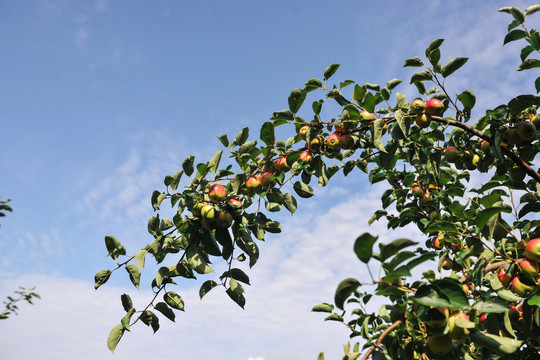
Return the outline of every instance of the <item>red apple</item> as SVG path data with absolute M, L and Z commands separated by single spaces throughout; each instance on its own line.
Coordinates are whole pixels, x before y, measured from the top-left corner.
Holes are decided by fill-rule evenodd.
M 460 157 L 459 152 L 459 150 L 455 147 L 450 147 L 445 150 L 444 155 L 445 160 L 450 163 L 454 163 L 458 161 Z
M 449 258 L 445 258 L 442 263 L 442 265 L 441 267 L 446 270 L 450 270 L 452 269 L 454 264 L 452 260 Z
M 320 149 L 322 144 L 322 140 L 321 138 L 317 136 L 318 137 L 314 137 L 310 142 L 306 144 L 306 146 L 310 151 L 315 152 Z
M 481 143 L 481 150 L 484 154 L 488 154 L 491 153 L 490 144 L 487 140 L 483 140 Z
M 344 134 L 339 136 L 339 142 L 342 148 L 345 149 L 351 149 L 355 148 L 355 145 L 356 143 L 354 135 L 348 134 Z
M 424 192 L 424 190 L 419 186 L 417 185 L 413 187 L 412 188 L 411 190 L 414 197 L 419 198 L 423 196 Z
M 430 114 L 422 113 L 420 114 L 418 114 L 415 119 L 415 123 L 420 127 L 423 128 L 428 128 L 431 122 L 431 116 Z
M 520 261 L 519 265 L 522 271 L 529 273 L 532 277 L 533 277 L 538 274 L 539 268 L 538 264 L 535 262 L 527 259 Z
M 423 194 L 419 199 L 419 203 L 424 206 L 429 206 L 433 204 L 433 201 L 429 193 L 425 192 L 427 193 L 423 193 Z
M 425 105 L 425 112 L 430 115 L 438 116 L 442 114 L 444 109 L 444 104 L 441 100 L 433 98 L 429 100 L 428 100 L 426 104 Z
M 234 216 L 235 215 L 240 215 L 242 212 L 242 205 L 243 205 L 241 201 L 237 199 L 231 198 L 228 202 L 230 208 Z
M 216 226 L 222 229 L 225 229 L 231 226 L 233 220 L 232 217 L 231 213 L 227 211 L 220 211 L 217 215 L 215 219 L 215 222 Z
M 412 114 L 418 114 L 423 112 L 425 108 L 426 105 L 422 99 L 418 98 L 415 98 L 410 104 L 410 111 L 408 111 Z
M 224 200 L 227 194 L 226 190 L 224 186 L 218 183 L 213 185 L 209 188 L 209 190 L 208 195 L 211 201 L 215 203 L 218 203 Z
M 334 133 L 327 137 L 326 141 L 326 145 L 329 150 L 339 150 L 340 148 L 340 136 L 336 133 Z
M 309 125 L 304 125 L 306 126 L 302 126 L 299 130 L 299 135 L 305 142 L 306 138 L 307 132 L 308 131 L 310 127 Z
M 264 172 L 260 177 L 260 183 L 262 187 L 266 189 L 271 188 L 275 185 L 277 181 L 273 173 L 269 172 Z
M 526 284 L 521 281 L 517 275 L 516 277 L 514 277 L 512 281 L 511 286 L 512 291 L 518 295 L 518 296 L 525 297 L 529 296 L 532 292 L 534 292 L 535 288 L 534 286 Z
M 432 247 L 437 250 L 442 250 L 444 248 L 444 244 L 442 240 L 437 237 L 435 237 L 432 241 Z
M 253 194 L 257 192 L 260 188 L 261 184 L 260 180 L 256 177 L 255 176 L 251 176 L 246 182 L 246 189 L 247 189 L 249 193 Z
M 308 163 L 311 162 L 312 158 L 312 156 L 310 152 L 306 150 L 299 154 L 297 161 L 302 162 Z
M 276 169 L 281 172 L 283 171 L 284 172 L 288 171 L 290 168 L 290 167 L 287 162 L 287 156 L 282 156 L 276 160 Z
M 374 113 L 371 113 L 366 110 L 362 110 L 364 111 L 360 112 L 360 118 L 363 125 L 368 125 L 372 123 L 375 119 L 376 118 Z
M 506 287 L 510 282 L 512 279 L 509 273 L 508 275 L 504 267 L 501 267 L 498 272 L 497 275 L 498 278 L 502 285 Z
M 537 239 L 533 239 L 529 240 L 525 247 L 525 255 L 528 259 L 536 262 L 540 262 L 540 238 L 535 238 Z
M 478 319 L 480 324 L 484 324 L 486 321 L 487 315 L 484 313 L 482 313 L 479 317 Z

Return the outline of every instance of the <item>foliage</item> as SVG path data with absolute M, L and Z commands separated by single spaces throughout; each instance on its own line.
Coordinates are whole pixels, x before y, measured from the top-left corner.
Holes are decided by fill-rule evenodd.
M 14 291 L 14 295 L 15 294 L 19 296 L 15 298 L 11 296 L 7 296 L 7 301 L 2 302 L 5 304 L 5 308 L 0 314 L 0 320 L 8 319 L 10 315 L 13 314 L 17 315 L 17 311 L 19 310 L 17 303 L 24 300 L 30 304 L 33 304 L 32 299 L 34 298 L 41 299 L 40 295 L 34 292 L 35 287 L 29 288 L 19 287 L 19 290 Z
M 7 211 L 12 212 L 12 208 L 8 205 L 6 204 L 8 203 L 12 200 L 8 199 L 6 200 L 1 200 L 0 203 L 0 217 L 4 217 L 6 215 L 5 212 Z M 1 199 L 1 194 L 0 197 Z
M 340 65 L 328 65 L 321 79 L 310 78 L 303 88 L 294 89 L 288 97 L 289 108 L 276 112 L 261 127 L 257 140 L 250 138 L 250 129 L 244 128 L 231 142 L 226 134 L 218 138 L 235 165 L 220 166 L 224 150 L 220 150 L 207 162 L 196 163 L 193 156 L 186 157 L 181 170 L 164 178 L 165 191 L 154 190 L 150 201 L 157 212 L 166 199 L 176 212 L 172 218 L 155 215 L 148 221 L 148 231 L 155 239 L 134 255 L 126 257 L 126 248 L 113 235 L 105 238 L 108 255 L 119 264 L 114 270 L 100 270 L 95 277 L 95 289 L 106 283 L 113 271 L 124 267 L 136 288 L 148 253 L 159 263 L 175 259 L 160 268 L 151 283 L 156 295 L 142 311 L 136 310 L 128 294 L 120 296 L 126 314 L 109 334 L 108 345 L 113 352 L 124 333 L 140 320 L 155 331 L 159 330 L 159 313 L 174 322 L 176 310 L 184 311 L 183 298 L 171 290 L 177 277 L 193 279 L 213 272 L 212 262 L 223 258 L 229 269 L 216 279 L 201 283 L 200 298 L 216 287 L 223 287 L 228 296 L 241 307 L 245 307 L 244 286 L 251 284 L 248 275 L 234 264 L 247 259 L 251 268 L 261 256 L 256 242 L 264 240 L 267 233 L 280 233 L 281 225 L 269 216 L 284 209 L 294 214 L 299 199 L 314 196 L 313 183 L 324 187 L 338 171 L 347 176 L 355 172 L 365 173 L 371 184 L 386 182 L 388 187 L 381 196 L 382 208 L 374 213 L 369 223 L 385 218 L 391 230 L 413 224 L 427 237 L 424 245 L 406 238 L 384 244 L 368 232 L 357 237 L 353 251 L 368 268 L 377 263 L 382 275 L 365 284 L 354 278 L 344 279 L 337 287 L 334 302 L 314 306 L 313 311 L 326 313 L 326 320 L 341 322 L 351 330 L 350 339 L 363 338 L 345 346 L 345 359 L 409 359 L 452 358 L 481 359 L 516 358 L 536 354 L 540 349 L 540 303 L 538 265 L 540 258 L 540 239 L 536 248 L 534 238 L 540 238 L 540 174 L 530 166 L 538 159 L 540 115 L 536 115 L 540 102 L 537 95 L 519 95 L 473 121 L 471 114 L 477 100 L 473 91 L 466 89 L 453 98 L 443 84 L 469 60 L 461 56 L 441 65 L 441 38 L 428 45 L 424 59 L 416 57 L 405 60 L 404 66 L 422 68 L 410 78 L 421 99 L 408 102 L 404 94 L 393 90 L 403 81 L 393 78 L 383 86 L 347 80 L 332 86 L 328 82 Z M 540 4 L 523 10 L 513 7 L 499 9 L 514 17 L 503 43 L 525 40 L 518 71 L 540 67 L 540 60 L 529 57 L 540 50 L 540 34 L 524 25 L 527 17 L 540 10 Z M 321 91 L 325 96 L 312 102 L 312 120 L 308 122 L 299 113 L 307 98 Z M 321 108 L 330 104 L 339 107 L 337 119 L 322 119 Z M 283 140 L 276 137 L 276 127 L 288 127 L 292 137 Z M 369 307 L 382 296 L 386 303 L 375 313 Z M 470 178 L 486 179 L 479 187 L 468 189 Z M 430 267 L 434 259 L 439 265 L 416 276 L 420 265 Z M 375 285 L 375 292 L 361 292 L 364 285 Z M 540 76 L 534 84 L 540 92 Z M 187 183 L 181 190 L 181 179 Z

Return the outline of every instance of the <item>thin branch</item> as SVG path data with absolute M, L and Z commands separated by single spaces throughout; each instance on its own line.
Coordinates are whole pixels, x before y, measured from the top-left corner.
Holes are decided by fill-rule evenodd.
M 396 329 L 399 325 L 403 323 L 403 321 L 402 320 L 398 320 L 393 323 L 393 324 L 383 331 L 377 340 L 377 342 L 369 348 L 367 352 L 362 359 L 363 360 L 367 360 L 375 349 L 380 347 L 380 345 L 386 336 L 391 332 Z

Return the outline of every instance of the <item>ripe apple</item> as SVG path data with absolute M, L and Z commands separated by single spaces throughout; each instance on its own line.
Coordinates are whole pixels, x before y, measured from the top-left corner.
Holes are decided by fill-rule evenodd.
M 441 100 L 433 98 L 429 100 L 428 100 L 425 105 L 425 112 L 430 115 L 438 116 L 442 114 L 444 109 L 444 104 Z
M 449 316 L 449 311 L 447 307 L 437 306 L 439 307 L 431 307 L 427 312 L 427 317 L 426 324 L 430 327 L 438 328 L 446 326 Z
M 444 244 L 442 240 L 440 238 L 436 237 L 432 240 L 432 247 L 437 250 L 442 250 L 444 248 Z
M 254 176 L 250 176 L 246 182 L 246 187 L 247 191 L 251 194 L 255 194 L 260 188 L 261 184 L 260 179 Z
M 346 120 L 338 119 L 338 120 L 334 122 L 334 127 L 336 132 L 343 133 L 349 130 L 353 127 L 353 122 L 349 121 L 351 120 Z
M 411 190 L 414 197 L 419 198 L 423 196 L 424 192 L 424 190 L 419 186 L 417 185 L 413 187 L 412 188 Z
M 535 290 L 535 286 L 529 285 L 524 283 L 520 280 L 518 276 L 517 276 L 512 279 L 511 286 L 512 291 L 518 295 L 518 296 L 525 297 L 529 296 Z
M 452 348 L 452 340 L 448 335 L 445 335 L 441 336 L 437 336 L 439 337 L 432 336 L 428 337 L 428 339 L 427 344 L 429 348 L 433 353 L 438 355 L 442 355 L 446 354 L 450 352 Z
M 215 203 L 218 203 L 224 200 L 227 194 L 226 190 L 224 186 L 218 183 L 212 185 L 209 189 L 208 195 L 211 201 Z
M 458 161 L 460 157 L 459 150 L 455 147 L 450 147 L 445 150 L 444 155 L 445 160 L 450 163 L 454 163 Z
M 354 136 L 355 135 L 347 134 L 342 134 L 341 136 L 340 134 L 339 142 L 342 148 L 345 149 L 351 149 L 355 148 L 356 140 Z
M 508 173 L 510 179 L 514 181 L 522 181 L 524 180 L 526 176 L 526 172 L 519 166 L 516 164 L 514 164 L 510 169 Z
M 242 205 L 243 205 L 241 201 L 237 199 L 232 198 L 228 201 L 229 207 L 231 210 L 232 214 L 236 216 L 241 214 L 242 212 Z
M 430 114 L 422 113 L 420 114 L 418 114 L 415 119 L 415 123 L 420 127 L 423 128 L 428 128 L 431 122 L 431 116 Z
M 460 318 L 462 318 L 468 321 L 469 319 L 467 315 L 463 312 L 459 311 L 450 315 L 448 321 L 448 328 L 449 326 L 448 336 L 453 339 L 460 340 L 465 338 L 470 332 L 470 330 L 466 328 L 462 328 L 456 325 L 455 326 L 455 321 Z
M 371 113 L 366 110 L 362 110 L 364 111 L 360 112 L 360 118 L 363 125 L 368 125 L 372 123 L 375 119 L 376 118 L 374 113 Z
M 525 255 L 528 259 L 536 262 L 540 262 L 540 238 L 536 238 L 528 241 L 525 247 Z
M 203 206 L 201 210 L 201 215 L 203 219 L 212 220 L 215 218 L 215 209 L 213 205 L 207 204 Z
M 480 324 L 484 324 L 485 323 L 487 319 L 487 315 L 484 313 L 483 313 L 479 316 L 478 320 Z
M 299 154 L 297 161 L 302 162 L 308 163 L 311 162 L 312 158 L 312 156 L 310 152 L 306 150 Z
M 302 126 L 299 130 L 299 135 L 305 142 L 306 140 L 307 133 L 310 127 L 309 125 L 304 125 L 306 126 Z
M 429 193 L 425 192 L 427 193 L 423 193 L 421 197 L 419 199 L 419 203 L 424 206 L 429 206 L 433 204 L 433 201 Z
M 290 167 L 287 162 L 287 156 L 282 156 L 276 160 L 276 169 L 280 172 L 285 172 L 289 170 L 290 168 Z
M 233 220 L 232 215 L 232 214 L 227 211 L 220 211 L 217 215 L 215 219 L 215 222 L 216 226 L 222 229 L 225 229 L 231 226 Z
M 498 272 L 497 275 L 498 278 L 501 283 L 504 287 L 507 287 L 512 279 L 512 277 L 506 271 L 504 267 L 501 267 Z
M 528 121 L 522 121 L 520 122 L 519 122 L 516 128 L 517 133 L 520 139 L 529 142 L 535 139 L 537 135 L 536 128 L 534 124 Z
M 450 270 L 452 269 L 454 264 L 452 260 L 449 258 L 445 258 L 442 263 L 442 265 L 441 267 L 446 270 Z
M 481 143 L 481 151 L 485 154 L 489 154 L 491 151 L 490 147 L 490 143 L 486 140 L 483 140 Z
M 527 259 L 520 261 L 519 265 L 522 271 L 529 273 L 532 277 L 533 277 L 538 274 L 539 270 L 539 267 L 537 263 L 533 261 Z
M 260 177 L 260 183 L 262 187 L 266 189 L 274 187 L 277 181 L 273 173 L 269 172 L 264 172 Z
M 339 150 L 340 148 L 340 136 L 336 133 L 334 133 L 327 137 L 326 142 L 326 147 L 330 150 Z
M 322 144 L 322 139 L 318 136 L 316 137 L 314 137 L 310 142 L 306 144 L 306 146 L 310 151 L 315 152 L 321 148 Z
M 415 98 L 410 104 L 410 111 L 408 111 L 412 114 L 418 114 L 423 112 L 425 108 L 426 105 L 422 99 L 418 98 Z

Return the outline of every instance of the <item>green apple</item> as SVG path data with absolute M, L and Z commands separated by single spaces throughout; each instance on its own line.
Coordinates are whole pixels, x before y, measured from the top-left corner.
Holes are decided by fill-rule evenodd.
M 299 130 L 299 136 L 305 141 L 306 141 L 307 133 L 310 127 L 309 125 L 304 125 L 306 126 L 302 126 Z
M 537 135 L 537 130 L 534 124 L 528 121 L 522 121 L 520 122 L 519 122 L 516 128 L 517 134 L 521 140 L 529 142 L 535 139 Z
M 361 123 L 364 125 L 369 125 L 373 123 L 376 117 L 374 113 L 371 113 L 366 110 L 363 110 L 360 114 Z
M 310 142 L 306 144 L 306 146 L 310 151 L 315 152 L 321 148 L 322 144 L 322 140 L 319 136 L 315 136 Z
M 462 318 L 469 321 L 468 316 L 463 312 L 459 311 L 450 315 L 448 321 L 448 326 L 449 330 L 448 332 L 448 336 L 453 339 L 458 340 L 464 339 L 470 332 L 470 330 L 466 328 L 462 328 L 456 325 L 455 322 L 457 319 Z
M 450 270 L 452 269 L 454 265 L 453 261 L 449 258 L 448 257 L 443 260 L 442 265 L 441 267 L 446 270 Z
M 536 131 L 540 131 L 540 115 L 535 115 L 531 120 L 531 122 L 535 127 L 538 130 Z
M 433 98 L 429 100 L 428 100 L 425 105 L 425 112 L 430 115 L 439 116 L 443 113 L 444 108 L 444 104 L 441 100 Z
M 194 216 L 201 216 L 201 212 L 202 208 L 206 205 L 206 203 L 202 201 L 198 201 L 192 208 L 192 210 L 191 210 Z
M 452 347 L 452 340 L 448 335 L 445 335 L 441 336 L 437 336 L 439 337 L 432 336 L 428 337 L 427 344 L 429 348 L 434 354 L 441 355 L 447 354 L 451 351 Z
M 454 163 L 458 161 L 460 157 L 459 150 L 455 147 L 450 147 L 445 150 L 444 155 L 445 160 L 450 163 Z
M 429 327 L 438 328 L 446 326 L 447 322 L 449 318 L 449 311 L 447 307 L 437 306 L 439 307 L 432 307 L 427 311 L 426 316 L 427 318 L 426 323 Z
M 533 277 L 538 274 L 539 270 L 539 266 L 538 265 L 535 261 L 530 261 L 532 260 L 525 259 L 520 262 L 519 265 L 522 271 L 529 273 L 532 277 Z
M 429 193 L 426 192 L 422 194 L 422 195 L 419 199 L 419 203 L 424 206 L 428 206 L 433 205 L 433 201 Z
M 536 238 L 528 241 L 525 247 L 525 255 L 528 259 L 536 262 L 540 262 L 540 238 Z
M 509 147 L 511 147 L 518 143 L 521 140 L 519 136 L 516 128 L 509 128 L 502 133 L 501 140 Z
M 409 113 L 412 114 L 418 114 L 423 112 L 425 108 L 426 105 L 422 99 L 418 98 L 415 98 L 410 104 L 410 109 Z
M 419 198 L 420 198 L 424 195 L 424 191 L 421 186 L 416 185 L 414 186 L 413 186 L 411 190 L 414 197 Z
M 522 181 L 524 180 L 526 176 L 526 172 L 519 166 L 516 164 L 514 164 L 510 169 L 508 173 L 510 179 L 514 181 Z
M 218 203 L 225 200 L 227 194 L 226 190 L 224 186 L 218 183 L 213 185 L 209 188 L 209 190 L 208 195 L 211 201 L 215 203 Z
M 518 276 L 517 276 L 512 279 L 511 286 L 512 291 L 519 296 L 524 297 L 526 297 L 533 293 L 535 289 L 535 286 L 526 284 L 521 281 Z
M 201 215 L 203 219 L 212 220 L 215 218 L 215 209 L 213 205 L 207 204 L 203 206 L 201 210 Z
M 416 125 L 417 125 L 422 128 L 428 128 L 431 122 L 431 115 L 429 114 L 423 113 L 416 115 L 415 121 Z
M 231 214 L 227 211 L 220 211 L 217 215 L 215 219 L 215 222 L 216 226 L 222 229 L 225 229 L 231 226 L 233 219 Z

